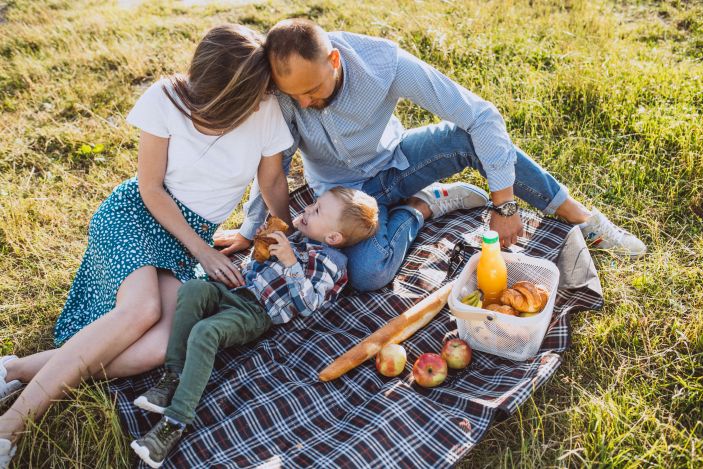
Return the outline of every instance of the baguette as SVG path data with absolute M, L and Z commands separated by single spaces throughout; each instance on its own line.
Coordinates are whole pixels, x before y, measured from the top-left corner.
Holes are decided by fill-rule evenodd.
M 384 345 L 391 343 L 401 343 L 427 324 L 436 316 L 446 303 L 453 284 L 450 282 L 425 298 L 400 315 L 394 318 L 345 353 L 320 372 L 319 377 L 320 381 L 329 381 L 337 378 L 376 355 Z

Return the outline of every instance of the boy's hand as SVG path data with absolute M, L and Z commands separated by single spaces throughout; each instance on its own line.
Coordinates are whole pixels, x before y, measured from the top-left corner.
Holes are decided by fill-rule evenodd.
M 267 235 L 275 239 L 278 243 L 269 245 L 269 251 L 272 256 L 276 256 L 281 263 L 286 267 L 290 267 L 298 262 L 288 239 L 285 234 L 279 231 L 277 231 Z

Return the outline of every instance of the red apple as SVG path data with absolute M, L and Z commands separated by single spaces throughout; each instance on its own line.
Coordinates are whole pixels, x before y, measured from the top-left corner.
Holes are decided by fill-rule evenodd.
M 469 345 L 463 340 L 458 338 L 454 338 L 445 342 L 440 355 L 445 359 L 449 368 L 456 369 L 462 369 L 470 364 L 472 357 L 472 351 Z
M 377 371 L 382 375 L 388 377 L 394 377 L 399 375 L 404 369 L 407 360 L 406 351 L 401 345 L 395 344 L 387 344 L 377 353 L 375 362 Z
M 433 353 L 424 353 L 418 357 L 413 367 L 413 373 L 415 381 L 421 386 L 426 387 L 434 387 L 439 385 L 446 379 L 447 373 L 447 363 L 440 355 Z

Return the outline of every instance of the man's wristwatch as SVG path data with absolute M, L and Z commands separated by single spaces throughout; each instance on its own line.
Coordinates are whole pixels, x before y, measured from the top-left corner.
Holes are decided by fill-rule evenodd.
M 509 217 L 514 215 L 518 210 L 518 204 L 514 201 L 509 201 L 503 203 L 499 205 L 491 205 L 491 209 L 496 212 L 500 215 L 505 217 Z

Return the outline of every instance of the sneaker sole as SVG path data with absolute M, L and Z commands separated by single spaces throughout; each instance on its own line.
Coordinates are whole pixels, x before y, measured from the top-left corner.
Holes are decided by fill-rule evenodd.
M 139 444 L 136 439 L 130 443 L 130 446 L 133 450 L 146 464 L 155 469 L 160 467 L 163 465 L 163 461 L 161 462 L 156 462 L 151 459 L 148 448 Z
M 611 248 L 600 248 L 592 246 L 588 247 L 593 250 L 598 251 L 609 254 L 622 260 L 636 260 L 641 258 L 647 254 L 647 250 L 640 253 L 619 252 L 615 249 Z
M 648 250 L 645 245 L 644 250 L 638 253 L 634 253 L 630 251 L 625 251 L 618 248 L 609 248 L 601 247 L 591 242 L 586 241 L 587 247 L 591 250 L 599 252 L 611 254 L 613 256 L 623 260 L 635 260 L 641 258 L 647 254 Z
M 140 396 L 132 402 L 135 406 L 148 411 L 164 415 L 165 408 L 154 404 L 150 402 L 143 396 Z

